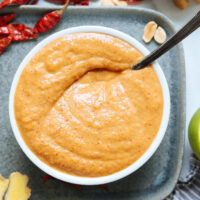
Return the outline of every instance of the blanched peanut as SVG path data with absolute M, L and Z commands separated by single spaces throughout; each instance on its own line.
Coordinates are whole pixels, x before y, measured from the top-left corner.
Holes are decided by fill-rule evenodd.
M 154 40 L 159 44 L 163 44 L 166 40 L 166 34 L 165 30 L 161 27 L 159 26 L 156 31 L 154 36 Z
M 189 4 L 188 0 L 173 0 L 175 5 L 182 10 L 183 10 L 188 7 L 188 2 Z
M 144 29 L 144 31 L 143 38 L 144 42 L 149 43 L 152 39 L 153 38 L 157 28 L 157 24 L 153 21 L 149 21 L 151 22 L 147 23 Z
M 113 4 L 117 6 L 127 6 L 127 2 L 118 0 L 112 0 Z
M 115 4 L 111 1 L 113 0 L 102 0 L 101 5 L 104 6 L 113 6 Z

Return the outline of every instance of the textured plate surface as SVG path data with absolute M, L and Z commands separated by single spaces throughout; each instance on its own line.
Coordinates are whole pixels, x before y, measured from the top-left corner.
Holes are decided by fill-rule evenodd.
M 73 8 L 69 8 L 60 24 L 54 29 L 36 40 L 12 44 L 0 57 L 0 136 L 0 174 L 7 176 L 14 171 L 19 171 L 27 174 L 30 178 L 29 184 L 32 189 L 32 193 L 31 200 L 77 200 L 81 199 L 86 200 L 94 199 L 95 200 L 105 199 L 147 200 L 157 200 L 162 199 L 168 195 L 173 189 L 177 181 L 180 172 L 182 161 L 184 143 L 185 123 L 185 70 L 183 53 L 181 46 L 177 46 L 161 57 L 158 61 L 164 72 L 169 85 L 171 100 L 171 112 L 169 124 L 166 134 L 159 148 L 150 160 L 140 169 L 131 175 L 119 181 L 107 185 L 108 190 L 98 186 L 84 186 L 78 190 L 73 186 L 54 179 L 51 179 L 44 184 L 42 180 L 45 174 L 32 164 L 20 149 L 15 139 L 10 126 L 8 111 L 8 99 L 11 83 L 16 70 L 26 54 L 40 41 L 55 32 L 70 27 L 84 25 L 98 25 L 110 27 L 127 33 L 142 42 L 143 28 L 148 21 L 153 20 L 166 29 L 168 37 L 175 32 L 168 19 L 156 12 L 144 9 L 124 8 L 82 8 L 77 7 Z M 31 28 L 47 8 L 38 7 L 32 8 L 30 6 L 17 9 L 18 16 L 15 22 L 23 22 Z M 156 42 L 152 42 L 145 46 L 151 51 L 157 47 Z M 13 7 L 8 10 L 13 10 Z

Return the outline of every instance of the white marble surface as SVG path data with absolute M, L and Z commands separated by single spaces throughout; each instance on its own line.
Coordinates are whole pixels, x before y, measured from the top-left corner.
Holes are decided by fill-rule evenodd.
M 193 114 L 200 106 L 200 29 L 199 29 L 183 41 L 184 50 L 185 52 L 185 56 L 186 68 L 186 135 L 185 152 L 184 157 L 183 168 L 181 174 L 182 179 L 187 175 L 189 168 L 189 158 L 192 152 L 188 142 L 187 133 L 188 125 L 191 118 Z M 177 30 L 184 24 L 193 16 L 194 16 L 197 11 L 200 10 L 200 4 L 196 3 L 195 0 L 190 0 L 190 5 L 186 10 L 182 11 L 175 7 L 172 0 L 144 0 L 140 5 L 136 5 L 136 7 L 144 7 L 154 9 L 159 11 L 166 15 L 171 19 L 175 26 Z M 101 4 L 101 0 L 90 0 L 90 6 L 98 6 Z M 42 5 L 49 5 L 49 3 L 43 0 L 42 0 L 37 4 Z

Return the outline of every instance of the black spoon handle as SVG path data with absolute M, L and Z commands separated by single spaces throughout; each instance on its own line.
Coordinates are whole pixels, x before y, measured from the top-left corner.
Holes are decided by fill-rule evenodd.
M 177 44 L 187 37 L 189 35 L 198 28 L 199 28 L 200 24 L 200 10 L 188 23 L 175 34 L 168 40 L 164 43 L 157 49 L 155 50 L 138 63 L 134 65 L 133 65 L 132 69 L 137 70 L 144 68 L 146 66 L 154 61 L 165 53 L 172 48 Z

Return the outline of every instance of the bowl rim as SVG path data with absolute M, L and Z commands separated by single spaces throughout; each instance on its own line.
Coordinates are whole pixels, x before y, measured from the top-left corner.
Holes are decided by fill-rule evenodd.
M 65 29 L 61 31 L 55 33 L 49 36 L 36 45 L 25 57 L 19 66 L 15 74 L 11 87 L 9 97 L 9 115 L 12 129 L 15 137 L 18 143 L 22 150 L 29 159 L 39 168 L 46 173 L 59 180 L 75 184 L 86 185 L 96 185 L 109 183 L 118 180 L 127 176 L 135 171 L 145 164 L 155 152 L 159 146 L 165 134 L 168 124 L 170 113 L 170 95 L 168 85 L 166 79 L 162 70 L 157 61 L 153 62 L 153 66 L 159 79 L 162 88 L 163 96 L 163 112 L 162 119 L 159 130 L 155 138 L 150 146 L 142 156 L 135 162 L 126 168 L 120 171 L 110 175 L 99 177 L 81 177 L 73 175 L 68 174 L 60 171 L 48 165 L 39 159 L 29 148 L 24 141 L 21 135 L 16 122 L 14 111 L 14 97 L 17 84 L 20 76 L 24 68 L 31 58 L 42 48 L 47 44 L 52 41 L 56 39 L 65 35 L 74 33 L 83 32 L 90 32 L 103 33 L 111 35 L 119 38 L 129 43 L 135 47 L 145 55 L 148 55 L 150 52 L 137 40 L 131 36 L 118 30 L 106 27 L 100 26 L 79 26 Z

